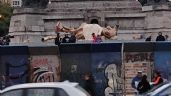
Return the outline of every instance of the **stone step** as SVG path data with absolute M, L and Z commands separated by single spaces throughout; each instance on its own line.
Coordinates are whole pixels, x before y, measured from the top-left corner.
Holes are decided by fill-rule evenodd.
M 131 12 L 141 12 L 142 9 L 138 7 L 134 7 L 130 8 L 88 8 L 84 9 L 80 8 L 74 9 L 69 8 L 61 9 L 63 8 L 59 9 L 48 9 L 48 12 L 60 12 L 58 13 L 65 12 L 77 12 L 90 11 L 100 11 L 113 12 L 128 12 L 126 13 Z
M 52 2 L 52 3 L 48 5 L 48 9 L 56 9 L 63 10 L 67 9 L 65 10 L 72 9 L 98 9 L 102 10 L 109 9 L 107 10 L 120 9 L 118 8 L 122 9 L 121 8 L 125 10 L 125 9 L 129 9 L 133 11 L 134 10 L 137 8 L 139 10 L 141 10 L 141 4 L 140 6 L 139 2 L 135 1 L 127 1 L 129 0 L 121 1 L 122 0 L 116 1 L 105 1 L 102 0 L 98 1 L 86 1 L 82 2 L 84 1 L 72 2 Z

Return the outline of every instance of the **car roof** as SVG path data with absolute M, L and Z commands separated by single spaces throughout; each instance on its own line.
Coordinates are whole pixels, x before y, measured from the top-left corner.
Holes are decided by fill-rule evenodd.
M 50 82 L 36 83 L 28 83 L 15 85 L 8 87 L 0 91 L 0 93 L 2 93 L 12 90 L 26 88 L 41 88 L 45 87 L 54 88 L 62 88 L 63 86 L 67 86 L 74 87 L 78 85 L 78 83 L 73 83 L 66 81 L 64 82 Z

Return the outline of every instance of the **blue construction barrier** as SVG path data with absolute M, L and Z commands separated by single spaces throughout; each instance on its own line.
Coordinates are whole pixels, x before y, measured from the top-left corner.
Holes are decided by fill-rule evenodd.
M 7 47 L 0 47 L 0 53 L 1 75 L 1 82 L 3 86 L 3 87 L 7 87 L 8 86 L 17 84 L 26 83 L 28 82 L 28 74 L 29 64 L 28 57 L 29 59 L 28 47 L 26 46 L 9 46 L 11 47 L 5 46 Z
M 29 73 L 30 73 L 29 76 L 29 82 L 55 82 L 60 81 L 60 72 L 61 67 L 59 54 L 59 50 L 57 46 L 42 46 L 36 47 L 30 46 L 29 49 L 30 56 Z
M 123 89 L 127 93 L 133 92 L 130 83 L 133 77 L 139 69 L 148 75 L 148 79 L 151 80 L 153 75 L 153 71 L 157 70 L 161 72 L 163 77 L 169 80 L 171 79 L 171 70 L 170 72 L 171 66 L 171 42 L 134 42 L 129 43 L 110 43 L 76 44 L 62 44 L 58 47 L 59 46 L 0 46 L 0 70 L 1 80 L 3 75 L 8 78 L 11 77 L 10 81 L 12 85 L 15 84 L 30 82 L 43 82 L 50 81 L 54 82 L 58 81 L 69 80 L 75 82 L 79 82 L 84 87 L 84 77 L 83 79 L 84 74 L 91 73 L 94 78 L 94 82 L 93 86 L 95 90 L 96 96 L 103 96 L 109 94 L 109 92 L 116 94 L 123 93 Z M 18 76 L 21 77 L 23 78 L 18 78 Z
M 107 82 L 115 80 L 117 79 L 113 79 L 112 76 L 116 76 L 119 78 L 121 78 L 121 68 L 122 64 L 121 59 L 121 50 L 122 44 L 120 43 L 114 43 L 116 44 L 110 43 L 112 44 L 63 44 L 60 46 L 62 69 L 62 74 L 63 80 L 67 80 L 74 81 L 78 82 L 84 86 L 84 80 L 83 78 L 84 74 L 89 73 L 91 73 L 94 79 L 94 83 L 93 86 L 95 90 L 95 94 L 98 96 L 104 96 L 106 90 L 106 94 L 109 94 L 107 90 L 113 90 L 117 92 L 118 90 L 121 91 L 121 87 L 119 83 L 117 82 L 111 84 Z M 116 70 L 117 71 L 112 71 L 112 69 Z M 111 87 L 115 86 L 115 88 L 113 88 Z
M 83 86 L 84 85 L 82 81 L 83 81 L 83 74 L 87 73 L 91 73 L 91 45 L 89 44 L 63 44 L 60 46 L 61 62 L 62 75 L 62 80 L 68 80 L 78 82 Z
M 156 43 L 155 50 L 154 58 L 155 64 L 155 70 L 160 71 L 162 76 L 166 79 L 170 81 L 171 79 L 171 43 L 166 42 L 166 43 L 159 42 L 161 43 Z
M 95 82 L 95 89 L 96 95 L 94 96 L 109 96 L 109 94 L 113 93 L 119 96 L 117 93 L 122 93 L 122 89 L 123 83 L 121 79 L 122 61 L 121 57 L 123 56 L 121 54 L 122 44 L 120 43 L 111 44 L 113 43 L 109 44 L 93 44 L 91 47 L 91 66 L 92 72 Z

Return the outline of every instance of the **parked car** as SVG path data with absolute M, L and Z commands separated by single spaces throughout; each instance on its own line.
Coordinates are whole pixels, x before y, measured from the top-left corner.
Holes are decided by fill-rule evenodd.
M 67 82 L 60 82 L 38 83 L 33 83 L 21 84 L 8 87 L 1 91 L 0 92 L 1 95 L 0 96 L 91 96 L 81 87 L 80 87 L 78 83 L 73 83 L 69 82 L 65 81 Z
M 140 96 L 171 96 L 171 82 L 166 82 L 160 85 L 155 87 L 147 93 Z

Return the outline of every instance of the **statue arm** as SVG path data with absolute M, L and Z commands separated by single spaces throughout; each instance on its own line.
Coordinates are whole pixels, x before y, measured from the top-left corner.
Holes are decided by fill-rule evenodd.
M 47 36 L 42 38 L 42 42 L 43 42 L 54 39 L 57 37 L 55 36 Z

